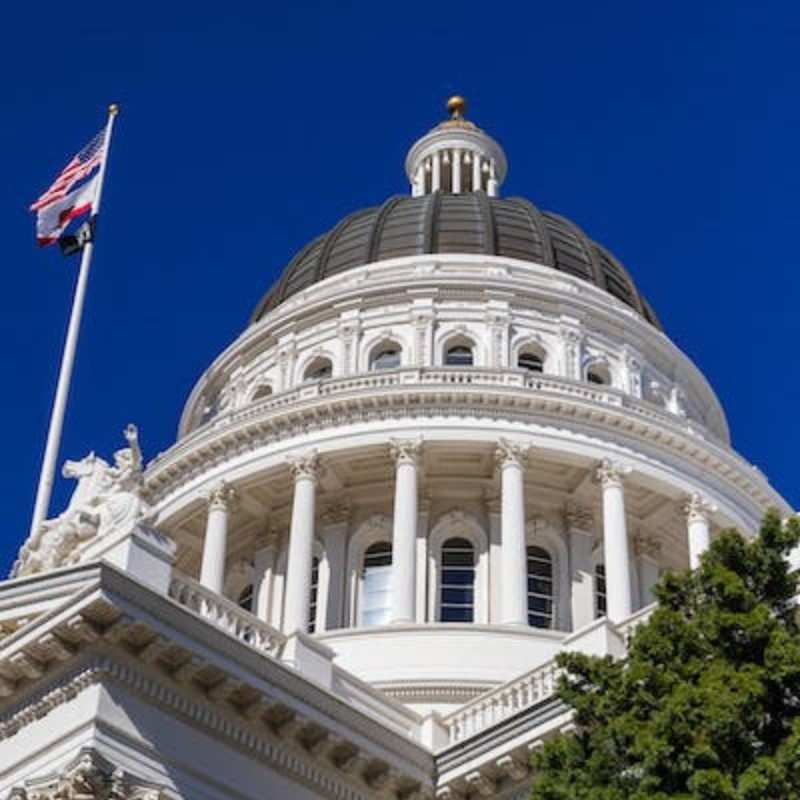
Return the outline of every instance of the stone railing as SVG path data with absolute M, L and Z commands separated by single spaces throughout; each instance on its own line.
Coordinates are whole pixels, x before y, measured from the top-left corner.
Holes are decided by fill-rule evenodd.
M 169 591 L 170 598 L 222 630 L 260 652 L 276 656 L 285 641 L 284 635 L 271 626 L 257 618 L 231 601 L 204 587 L 189 577 L 174 572 Z
M 638 626 L 648 620 L 657 607 L 657 603 L 652 603 L 638 611 L 617 626 L 617 630 L 623 638 L 626 644 L 630 641 L 630 637 Z
M 560 671 L 554 658 L 515 679 L 477 698 L 441 719 L 447 732 L 450 746 L 473 735 L 555 695 Z M 654 603 L 639 610 L 617 625 L 600 618 L 566 638 L 562 643 L 562 652 L 577 651 L 597 656 L 612 655 L 616 657 L 624 656 L 632 633 L 638 626 L 647 621 L 658 606 Z
M 443 718 L 442 722 L 447 730 L 450 744 L 455 744 L 513 715 L 554 695 L 556 690 L 559 670 L 554 659 L 533 669 L 519 678 L 483 695 Z
M 689 429 L 695 434 L 705 436 L 709 433 L 701 422 L 680 417 L 645 400 L 640 400 L 612 387 L 601 387 L 565 378 L 535 375 L 516 369 L 490 369 L 459 367 L 405 368 L 309 382 L 256 402 L 251 405 L 215 418 L 193 432 L 197 434 L 207 430 L 244 421 L 270 411 L 293 406 L 300 402 L 320 397 L 328 397 L 355 391 L 390 389 L 399 386 L 491 386 L 527 389 L 547 394 L 558 395 L 618 407 L 624 407 L 645 418 Z

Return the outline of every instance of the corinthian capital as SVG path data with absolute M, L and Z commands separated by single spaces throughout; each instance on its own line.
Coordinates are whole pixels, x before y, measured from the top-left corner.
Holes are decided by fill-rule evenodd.
M 204 496 L 210 510 L 228 510 L 236 498 L 236 491 L 229 483 L 223 480 L 218 483 L 209 490 Z
M 498 466 L 502 469 L 508 466 L 517 466 L 523 468 L 527 465 L 532 449 L 530 445 L 502 438 L 498 440 L 495 452 L 495 459 Z
M 293 478 L 295 482 L 301 479 L 308 479 L 316 481 L 320 475 L 321 469 L 319 456 L 317 450 L 311 450 L 304 454 L 289 456 L 287 462 Z
M 687 516 L 688 523 L 703 521 L 702 522 L 708 523 L 711 515 L 718 510 L 716 506 L 698 492 L 692 492 L 686 500 L 684 507 L 684 511 Z
M 625 476 L 631 472 L 631 466 L 620 464 L 607 459 L 603 459 L 596 469 L 595 477 L 596 481 L 600 483 L 603 488 L 621 487 Z
M 390 454 L 396 465 L 407 464 L 417 465 L 422 451 L 423 440 L 421 436 L 416 438 L 404 440 L 391 438 L 389 444 Z

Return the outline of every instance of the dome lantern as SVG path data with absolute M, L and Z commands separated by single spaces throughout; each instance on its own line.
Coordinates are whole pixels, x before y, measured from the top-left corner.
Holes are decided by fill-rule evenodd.
M 414 144 L 407 155 L 405 166 L 414 197 L 440 192 L 455 194 L 483 191 L 491 197 L 496 197 L 506 174 L 507 166 L 505 155 L 498 143 L 465 117 L 467 103 L 463 97 L 456 95 L 447 100 L 448 119 L 438 125 Z

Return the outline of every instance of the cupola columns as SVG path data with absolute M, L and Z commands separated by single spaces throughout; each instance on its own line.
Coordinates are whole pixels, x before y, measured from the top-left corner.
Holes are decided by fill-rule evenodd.
M 406 172 L 415 197 L 439 191 L 450 194 L 484 191 L 491 197 L 497 197 L 507 169 L 505 155 L 497 142 L 464 117 L 466 102 L 460 96 L 448 100 L 449 119 L 440 124 L 413 145 L 406 159 Z

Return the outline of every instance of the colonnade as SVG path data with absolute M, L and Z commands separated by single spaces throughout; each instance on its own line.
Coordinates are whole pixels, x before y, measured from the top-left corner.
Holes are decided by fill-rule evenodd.
M 500 475 L 501 494 L 500 503 L 500 623 L 510 625 L 528 625 L 527 556 L 526 548 L 524 476 L 532 448 L 527 445 L 502 439 L 497 444 L 495 456 Z M 419 463 L 424 443 L 420 439 L 390 440 L 390 451 L 395 467 L 395 482 L 392 542 L 391 623 L 413 623 L 417 618 L 417 595 L 416 584 Z M 317 488 L 320 472 L 320 459 L 315 450 L 288 460 L 294 483 L 286 578 L 284 631 L 308 630 L 311 598 L 311 581 Z M 627 531 L 624 484 L 631 467 L 605 459 L 596 467 L 595 478 L 602 493 L 603 551 L 606 581 L 606 615 L 612 622 L 621 622 L 633 613 L 631 570 L 631 543 Z M 220 595 L 223 590 L 229 514 L 236 495 L 227 483 L 221 482 L 207 495 L 208 515 L 199 582 Z M 692 568 L 699 566 L 701 555 L 710 545 L 710 516 L 717 509 L 699 494 L 693 493 L 685 506 L 690 562 Z

